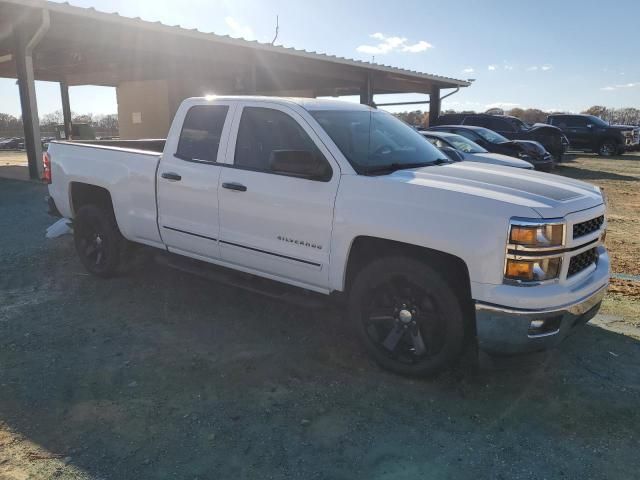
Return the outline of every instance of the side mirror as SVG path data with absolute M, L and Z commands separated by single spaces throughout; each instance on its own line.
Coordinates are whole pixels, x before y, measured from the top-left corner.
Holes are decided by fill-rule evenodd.
M 464 154 L 453 148 L 448 146 L 443 146 L 445 147 L 440 147 L 439 150 L 443 152 L 450 160 L 455 162 L 460 161 L 464 161 Z
M 303 178 L 316 180 L 327 181 L 331 178 L 331 171 L 326 162 L 322 157 L 306 150 L 273 150 L 268 161 L 272 172 L 282 174 Z

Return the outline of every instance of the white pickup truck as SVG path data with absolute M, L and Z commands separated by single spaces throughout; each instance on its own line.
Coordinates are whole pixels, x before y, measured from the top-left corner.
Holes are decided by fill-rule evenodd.
M 255 285 L 270 284 L 313 297 L 311 292 L 343 298 L 349 320 L 355 325 L 366 349 L 382 367 L 407 375 L 430 375 L 447 367 L 468 347 L 477 346 L 489 352 L 510 353 L 540 350 L 558 344 L 575 326 L 589 321 L 597 312 L 609 281 L 609 259 L 603 244 L 606 226 L 603 193 L 593 185 L 545 173 L 467 162 L 452 163 L 417 132 L 389 114 L 365 106 L 329 100 L 246 97 L 187 98 L 178 109 L 166 141 L 130 141 L 87 144 L 52 141 L 44 159 L 52 210 L 73 221 L 76 250 L 86 269 L 99 276 L 112 276 L 128 260 L 126 253 L 134 243 L 162 249 L 173 265 L 198 265 L 256 281 Z

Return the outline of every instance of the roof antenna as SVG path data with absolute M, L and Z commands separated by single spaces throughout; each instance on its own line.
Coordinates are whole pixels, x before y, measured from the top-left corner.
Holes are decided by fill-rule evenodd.
M 277 14 L 276 16 L 276 20 L 275 35 L 271 43 L 271 45 L 274 45 L 276 40 L 278 36 L 279 30 L 279 19 Z

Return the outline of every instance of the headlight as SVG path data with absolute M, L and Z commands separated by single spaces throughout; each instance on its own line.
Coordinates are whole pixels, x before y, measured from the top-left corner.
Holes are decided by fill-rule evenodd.
M 509 242 L 511 244 L 535 248 L 536 247 L 562 247 L 564 239 L 564 224 L 558 223 L 553 224 L 526 225 L 520 224 L 512 224 L 510 229 Z
M 544 281 L 558 278 L 561 267 L 561 257 L 547 257 L 549 258 L 527 259 L 507 259 L 505 274 L 505 278 L 511 280 L 517 280 L 525 282 L 533 282 Z
M 565 223 L 563 219 L 546 220 L 524 219 L 512 219 L 509 228 L 504 276 L 505 281 L 516 281 L 523 284 L 553 280 L 559 278 L 562 265 L 561 249 L 565 246 Z

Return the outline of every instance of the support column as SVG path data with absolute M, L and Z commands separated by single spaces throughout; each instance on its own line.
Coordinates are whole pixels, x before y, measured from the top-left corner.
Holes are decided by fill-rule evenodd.
M 65 135 L 65 139 L 70 140 L 72 137 L 72 125 L 71 110 L 70 105 L 68 84 L 65 82 L 60 82 L 60 89 L 62 106 L 63 118 L 64 129 Z
M 430 126 L 434 125 L 437 121 L 440 115 L 441 109 L 440 88 L 434 87 L 430 94 L 429 122 Z
M 371 75 L 368 73 L 365 83 L 361 86 L 360 91 L 360 103 L 365 105 L 374 106 L 373 99 L 373 89 Z
M 24 30 L 18 28 L 14 32 L 14 41 L 16 57 L 16 65 L 25 139 L 25 147 L 28 159 L 29 173 L 31 179 L 37 179 L 41 178 L 42 170 L 42 151 L 39 120 L 35 87 L 35 81 L 32 55 L 28 55 L 27 46 L 27 39 Z

